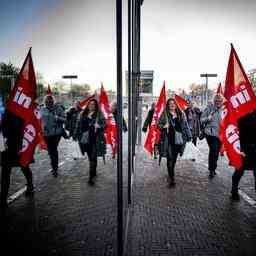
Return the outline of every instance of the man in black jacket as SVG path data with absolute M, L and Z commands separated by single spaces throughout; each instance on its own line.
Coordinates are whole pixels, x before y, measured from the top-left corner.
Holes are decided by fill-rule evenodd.
M 232 177 L 232 185 L 231 198 L 234 200 L 239 200 L 238 186 L 241 178 L 244 174 L 244 170 L 253 170 L 254 180 L 255 192 L 256 190 L 256 163 L 255 159 L 256 153 L 256 136 L 255 132 L 256 122 L 256 111 L 254 110 L 238 120 L 238 125 L 240 140 L 240 146 L 241 154 L 243 158 L 243 165 L 241 169 L 236 169 Z

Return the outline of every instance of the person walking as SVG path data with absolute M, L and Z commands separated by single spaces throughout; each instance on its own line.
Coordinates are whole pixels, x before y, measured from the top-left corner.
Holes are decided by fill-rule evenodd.
M 116 123 L 117 123 L 117 103 L 115 102 L 113 102 L 111 106 L 112 113 Z M 123 119 L 123 124 L 122 122 L 123 128 L 123 132 L 127 132 L 128 130 L 127 124 L 124 118 Z
M 82 109 L 80 106 L 79 101 L 76 101 L 74 105 L 67 111 L 66 116 L 66 120 L 65 127 L 66 129 L 69 133 L 69 137 L 73 138 L 74 140 L 75 130 L 77 126 L 77 122 L 79 118 L 79 114 L 81 113 Z
M 106 153 L 106 145 L 104 133 L 104 129 L 106 128 L 106 122 L 104 117 L 102 113 L 100 112 L 97 100 L 93 99 L 89 103 L 87 108 L 82 112 L 79 122 L 78 131 L 78 136 L 80 140 L 80 143 L 84 145 L 85 150 L 87 153 L 89 161 L 89 178 L 88 183 L 92 185 L 94 184 L 94 177 L 96 176 L 97 162 L 97 157 L 104 157 Z
M 239 200 L 239 196 L 238 189 L 239 183 L 243 175 L 245 170 L 252 170 L 253 172 L 255 193 L 256 191 L 256 163 L 255 159 L 256 153 L 256 136 L 255 132 L 256 122 L 256 110 L 254 110 L 243 117 L 241 117 L 238 121 L 238 126 L 240 141 L 240 149 L 242 157 L 243 163 L 241 168 L 239 169 L 235 169 L 235 170 L 232 176 L 232 183 L 231 198 L 234 200 Z
M 117 127 L 117 104 L 114 100 L 114 103 L 113 101 L 111 105 L 111 109 L 115 122 Z M 125 134 L 128 130 L 127 124 L 125 119 L 123 117 L 122 128 L 122 129 Z M 112 159 L 115 159 L 116 158 L 116 154 L 112 154 Z
M 80 106 L 79 101 L 76 101 L 74 105 L 67 111 L 66 116 L 66 120 L 65 127 L 66 129 L 69 133 L 69 138 L 70 136 L 73 140 L 74 141 L 78 141 L 78 147 L 76 144 L 76 155 L 73 160 L 77 160 L 78 156 L 80 155 L 79 151 L 80 149 L 81 154 L 84 155 L 85 153 L 84 149 L 82 145 L 79 141 L 77 137 L 78 122 L 80 117 L 80 112 L 81 114 L 82 109 Z M 79 145 L 79 149 L 78 148 Z
M 33 177 L 29 164 L 24 167 L 19 164 L 20 156 L 19 152 L 20 152 L 22 148 L 23 135 L 24 121 L 20 118 L 10 112 L 6 110 L 3 116 L 0 129 L 1 129 L 4 138 L 5 144 L 5 150 L 1 154 L 1 165 L 2 169 L 1 176 L 1 189 L 0 204 L 1 208 L 7 207 L 7 203 L 8 193 L 10 185 L 10 179 L 11 171 L 13 167 L 20 167 L 22 172 L 25 177 L 27 183 L 26 186 L 25 196 L 32 196 L 34 193 Z
M 63 134 L 64 127 L 63 126 L 66 120 L 66 116 L 64 111 L 60 104 L 56 103 L 54 97 L 51 95 L 46 95 L 44 101 L 44 106 L 41 111 L 42 115 L 42 121 L 45 143 L 46 141 L 49 156 L 50 158 L 52 170 L 51 171 L 54 177 L 58 177 L 58 164 L 59 160 L 58 147 L 60 141 Z
M 221 110 L 223 103 L 223 98 L 220 94 L 216 94 L 213 101 L 213 104 L 208 105 L 206 109 L 203 112 L 200 119 L 201 123 L 205 126 L 204 131 L 204 132 L 209 148 L 208 164 L 209 176 L 211 178 L 213 178 L 216 174 L 217 163 L 220 151 L 221 146 L 221 142 L 219 136 L 220 125 L 221 117 Z
M 158 126 L 161 132 L 160 137 L 159 149 L 160 157 L 167 157 L 167 168 L 169 176 L 169 186 L 175 186 L 175 173 L 174 171 L 176 163 L 177 158 L 179 154 L 182 155 L 184 151 L 186 143 L 192 139 L 192 137 L 186 118 L 185 114 L 180 110 L 174 98 L 167 99 L 166 108 L 161 115 L 158 122 Z
M 152 121 L 155 109 L 155 105 L 154 101 L 151 105 L 151 106 L 150 110 L 149 110 L 143 125 L 143 126 L 142 130 L 145 134 L 150 127 L 152 122 Z M 157 159 L 157 149 L 158 145 L 155 144 L 154 146 L 153 153 L 153 158 L 156 159 Z
M 192 137 L 192 142 L 196 147 L 197 143 L 197 138 L 199 137 L 200 131 L 200 120 L 201 112 L 199 108 L 195 107 L 195 105 L 193 101 L 188 101 L 189 105 L 184 111 L 185 112 L 188 124 L 191 131 Z

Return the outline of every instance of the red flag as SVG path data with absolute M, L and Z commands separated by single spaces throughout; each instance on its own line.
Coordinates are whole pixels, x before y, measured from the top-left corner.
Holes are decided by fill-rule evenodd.
M 37 144 L 45 145 L 43 139 L 40 114 L 37 103 L 35 101 L 37 96 L 36 91 L 37 88 L 35 75 L 31 53 L 31 47 L 27 56 L 13 88 L 10 94 L 7 105 L 8 110 L 24 120 L 23 137 L 23 143 L 22 148 L 20 152 L 20 165 L 25 166 L 30 163 L 33 157 Z
M 7 103 L 7 109 L 14 114 L 15 114 L 25 120 L 27 116 L 31 114 L 32 108 L 32 104 L 35 100 L 37 98 L 36 87 L 36 80 L 31 53 L 31 47 L 22 67 L 15 83 L 14 87 L 11 92 Z
M 224 94 L 225 99 L 231 103 L 233 111 L 235 111 L 237 118 L 239 118 L 245 115 L 251 111 L 251 110 L 256 108 L 256 97 L 253 91 L 252 86 L 243 68 L 236 52 L 232 44 L 231 45 L 231 51 L 227 71 L 225 87 Z
M 222 113 L 220 129 L 220 137 L 223 144 L 231 165 L 238 169 L 242 168 L 242 158 L 240 152 L 240 142 L 239 135 L 238 126 L 237 122 L 239 118 L 245 115 L 251 111 L 251 110 L 256 108 L 256 98 L 253 92 L 252 87 L 241 64 L 233 45 L 231 45 L 231 51 L 227 71 L 225 87 L 224 94 L 225 99 L 224 106 Z
M 48 83 L 47 93 L 46 91 L 47 95 L 53 95 L 50 85 Z
M 219 94 L 224 95 L 221 83 L 219 83 L 217 90 L 217 94 Z
M 232 111 L 231 103 L 229 101 L 225 101 L 224 104 L 224 108 L 222 112 L 222 118 L 220 126 L 220 138 L 223 144 L 223 148 L 224 148 L 226 152 L 230 162 L 230 165 L 234 166 L 236 169 L 240 169 L 242 165 L 242 160 L 240 152 L 240 143 L 238 127 L 237 122 L 237 118 Z
M 33 158 L 34 153 L 37 145 L 39 144 L 41 148 L 42 149 L 47 150 L 47 147 L 43 137 L 43 133 L 42 129 L 41 118 L 40 110 L 37 104 L 35 103 L 34 103 L 32 108 L 34 109 L 25 121 L 24 127 L 24 131 L 22 147 L 20 154 L 20 163 L 22 166 L 26 166 L 30 163 Z
M 106 143 L 111 145 L 112 149 L 112 153 L 114 157 L 117 152 L 117 128 L 115 120 L 113 115 L 111 109 L 106 91 L 105 92 L 104 88 L 102 84 L 99 100 L 99 106 L 106 120 L 107 124 L 107 128 L 105 129 L 105 133 Z
M 153 154 L 154 146 L 159 142 L 160 138 L 160 131 L 157 126 L 157 122 L 165 108 L 166 104 L 166 100 L 165 81 L 164 83 L 161 92 L 156 105 L 152 121 L 145 141 L 144 147 L 149 153 Z
M 79 101 L 79 105 L 81 109 L 82 107 L 82 109 L 87 107 L 88 104 L 91 100 L 96 99 L 95 94 L 93 95 L 88 97 L 81 101 Z
M 179 108 L 183 111 L 187 108 L 189 104 L 188 103 L 184 98 L 180 96 L 175 94 L 175 100 Z

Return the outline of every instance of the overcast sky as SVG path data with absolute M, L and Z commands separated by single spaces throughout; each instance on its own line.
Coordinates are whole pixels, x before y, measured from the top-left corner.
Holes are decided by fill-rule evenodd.
M 155 73 L 155 93 L 159 92 L 163 80 L 166 80 L 168 88 L 173 89 L 180 87 L 186 89 L 192 82 L 203 83 L 199 73 L 212 72 L 218 74 L 218 79 L 210 79 L 210 87 L 214 87 L 218 81 L 224 81 L 231 42 L 233 43 L 246 70 L 256 68 L 256 16 L 256 1 L 217 0 L 213 1 L 199 0 L 145 0 L 142 9 L 141 60 L 141 69 L 153 69 Z M 30 46 L 32 46 L 32 52 L 36 69 L 42 73 L 46 81 L 51 83 L 58 80 L 65 74 L 77 74 L 79 78 L 78 82 L 90 83 L 97 88 L 102 80 L 107 88 L 116 89 L 116 77 L 115 20 L 115 0 L 28 0 L 24 1 L 16 0 L 0 0 L 0 61 L 10 61 L 20 67 Z M 127 22 L 126 9 L 127 1 L 123 1 L 124 5 L 124 71 L 127 66 Z

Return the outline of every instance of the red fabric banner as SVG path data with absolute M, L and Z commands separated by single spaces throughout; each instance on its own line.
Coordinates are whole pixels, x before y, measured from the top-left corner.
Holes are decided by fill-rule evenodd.
M 46 149 L 46 145 L 43 139 L 43 136 L 41 122 L 41 118 L 39 110 L 38 105 L 35 101 L 37 97 L 36 91 L 37 88 L 35 74 L 31 53 L 31 47 L 29 52 L 21 69 L 17 79 L 15 85 L 10 94 L 7 105 L 8 110 L 24 120 L 23 137 L 23 143 L 22 148 L 20 152 L 20 165 L 25 166 L 31 162 L 33 158 L 36 146 L 40 144 L 42 149 Z
M 82 109 L 86 108 L 88 104 L 91 100 L 96 99 L 95 94 L 93 95 L 88 97 L 81 101 L 79 101 L 79 105 L 81 109 L 82 107 Z
M 227 71 L 225 87 L 224 94 L 225 99 L 231 103 L 233 111 L 235 111 L 237 118 L 239 118 L 245 115 L 251 111 L 251 110 L 256 108 L 256 97 L 253 91 L 252 86 L 244 70 L 236 52 L 232 44 L 231 49 Z
M 219 83 L 217 90 L 217 94 L 219 94 L 224 95 L 221 83 Z
M 47 93 L 46 91 L 47 95 L 53 95 L 50 85 L 48 83 Z
M 175 94 L 175 100 L 179 108 L 183 111 L 187 108 L 189 104 L 188 103 L 184 98 L 180 96 Z
M 251 111 L 256 108 L 256 98 L 252 89 L 252 87 L 249 81 L 238 57 L 233 45 L 231 45 L 231 51 L 227 71 L 225 87 L 224 94 L 225 100 L 223 109 L 222 114 L 220 129 L 220 137 L 223 144 L 231 165 L 238 169 L 242 168 L 242 158 L 240 152 L 240 143 L 238 127 L 237 122 L 239 118 L 245 115 Z
M 24 131 L 22 149 L 20 153 L 20 163 L 22 166 L 26 166 L 32 161 L 35 150 L 37 145 L 39 144 L 41 148 L 42 149 L 47 150 L 47 147 L 43 137 L 43 134 L 41 122 L 41 117 L 40 110 L 37 104 L 35 103 L 34 103 L 32 108 L 34 109 L 25 121 L 24 127 Z
M 36 81 L 33 63 L 31 53 L 31 47 L 22 67 L 15 83 L 14 87 L 11 92 L 7 103 L 7 109 L 14 114 L 15 114 L 25 120 L 29 114 L 30 117 L 32 110 L 32 106 L 33 102 L 37 99 Z
M 152 121 L 145 141 L 144 147 L 152 156 L 155 144 L 159 143 L 160 137 L 160 131 L 157 126 L 157 123 L 161 115 L 165 108 L 166 104 L 166 100 L 165 81 L 164 83 L 161 92 L 156 105 Z
M 117 128 L 115 120 L 111 109 L 106 91 L 105 92 L 104 88 L 102 84 L 99 100 L 99 106 L 105 118 L 107 123 L 107 128 L 106 126 L 105 133 L 106 143 L 112 146 L 112 153 L 113 157 L 116 155 L 117 151 Z

